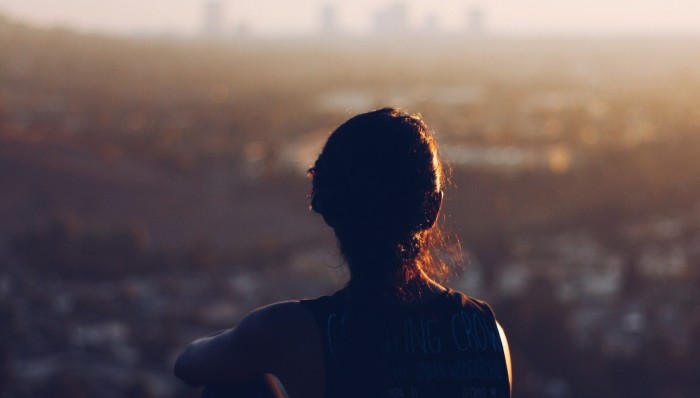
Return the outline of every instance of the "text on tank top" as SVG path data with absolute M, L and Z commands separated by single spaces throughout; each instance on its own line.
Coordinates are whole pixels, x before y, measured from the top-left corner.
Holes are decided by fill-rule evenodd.
M 380 308 L 353 308 L 348 301 L 346 291 L 342 290 L 335 294 L 301 302 L 313 315 L 319 328 L 324 354 L 326 398 L 347 397 L 428 398 L 456 397 L 465 398 L 510 398 L 510 388 L 504 352 L 493 312 L 486 303 L 451 290 L 430 302 L 419 304 L 384 306 Z

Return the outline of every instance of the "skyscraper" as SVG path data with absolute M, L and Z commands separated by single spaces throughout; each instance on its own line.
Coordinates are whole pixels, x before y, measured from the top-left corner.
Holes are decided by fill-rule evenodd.
M 395 3 L 395 4 L 379 10 L 374 14 L 373 29 L 375 33 L 386 34 L 394 34 L 403 33 L 408 30 L 408 16 L 406 4 L 399 2 Z
M 204 4 L 204 16 L 202 30 L 202 34 L 207 37 L 217 37 L 221 36 L 223 28 L 223 8 L 220 0 L 206 0 Z
M 468 10 L 467 15 L 467 26 L 468 32 L 474 34 L 478 34 L 483 33 L 485 27 L 484 18 L 484 12 L 481 7 L 477 6 L 473 6 Z
M 320 26 L 322 34 L 334 34 L 338 32 L 337 19 L 337 9 L 335 5 L 329 3 L 324 6 L 321 10 L 321 16 Z

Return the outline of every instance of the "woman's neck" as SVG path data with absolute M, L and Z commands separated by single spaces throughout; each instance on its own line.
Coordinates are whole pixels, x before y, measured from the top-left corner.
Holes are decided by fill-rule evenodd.
M 447 289 L 425 275 L 421 275 L 421 277 L 414 281 L 408 283 L 405 288 L 409 296 L 415 298 L 410 302 L 428 302 L 445 293 Z
M 433 280 L 423 273 L 412 279 L 397 286 L 389 282 L 372 284 L 366 284 L 369 281 L 351 280 L 348 286 L 348 290 L 353 300 L 359 302 L 372 303 L 376 304 L 380 303 L 393 304 L 411 304 L 428 302 L 445 293 L 448 289 Z

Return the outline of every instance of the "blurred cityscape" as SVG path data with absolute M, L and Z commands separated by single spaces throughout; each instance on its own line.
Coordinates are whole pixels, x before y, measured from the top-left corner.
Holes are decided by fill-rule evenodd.
M 452 27 L 448 28 L 444 26 L 434 9 L 422 10 L 418 17 L 419 22 L 412 21 L 412 11 L 411 4 L 404 1 L 396 1 L 385 5 L 380 5 L 367 15 L 368 27 L 360 31 L 351 28 L 341 22 L 343 11 L 337 2 L 327 2 L 317 9 L 317 30 L 313 34 L 318 37 L 353 36 L 361 35 L 384 36 L 394 36 L 410 34 L 431 35 L 445 34 L 476 35 L 484 33 L 486 29 L 486 14 L 483 8 L 475 4 L 466 5 L 460 10 L 463 14 L 462 23 L 458 28 Z M 203 5 L 203 16 L 200 33 L 203 38 L 212 39 L 230 39 L 251 34 L 249 25 L 246 21 L 239 18 L 237 23 L 227 23 L 227 8 L 235 8 L 237 4 L 220 0 L 204 0 Z M 270 9 L 269 13 L 276 13 L 275 9 Z
M 403 40 L 338 37 L 333 40 L 267 40 L 242 37 L 225 40 L 128 39 L 75 33 L 65 29 L 41 30 L 1 17 L 0 24 L 0 312 L 0 397 L 195 397 L 199 395 L 171 375 L 172 362 L 181 348 L 193 338 L 232 326 L 249 311 L 271 301 L 323 295 L 343 286 L 346 276 L 330 230 L 308 210 L 306 171 L 330 131 L 354 113 L 389 105 L 421 113 L 434 130 L 451 170 L 443 224 L 462 244 L 466 257 L 446 285 L 490 301 L 508 334 L 514 363 L 514 397 L 695 397 L 700 386 L 695 364 L 700 356 L 700 122 L 700 39 L 607 39 L 503 38 L 475 35 Z M 327 28 L 333 29 L 333 9 L 327 10 Z

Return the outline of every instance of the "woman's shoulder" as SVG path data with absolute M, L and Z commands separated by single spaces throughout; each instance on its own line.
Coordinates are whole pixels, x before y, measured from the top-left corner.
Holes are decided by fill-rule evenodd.
M 313 365 L 314 358 L 318 357 L 318 338 L 313 319 L 308 312 L 295 300 L 271 304 L 254 310 L 240 321 L 236 327 L 193 342 L 180 355 L 175 365 L 175 372 L 181 379 L 194 386 L 212 384 L 221 384 L 234 383 L 267 373 L 275 374 L 288 380 L 290 374 L 294 375 L 294 368 L 287 364 L 298 362 L 300 358 L 306 358 Z
M 248 329 L 255 333 L 262 333 L 269 332 L 277 334 L 281 331 L 286 331 L 290 332 L 304 327 L 307 321 L 313 321 L 306 307 L 302 304 L 302 300 L 290 300 L 270 304 L 257 308 L 246 316 L 239 325 L 238 328 Z
M 249 333 L 260 334 L 271 333 L 276 335 L 281 332 L 291 334 L 291 332 L 300 330 L 304 332 L 315 325 L 315 314 L 334 307 L 345 302 L 345 295 L 344 290 L 340 290 L 331 295 L 325 295 L 313 298 L 277 302 L 260 307 L 249 313 L 240 323 L 237 328 Z
M 323 386 L 323 356 L 320 344 L 320 337 L 314 318 L 308 309 L 298 300 L 275 303 L 258 308 L 245 317 L 237 327 L 237 331 L 241 337 L 238 341 L 239 345 L 253 350 L 257 357 L 253 361 L 259 361 L 264 372 L 274 374 L 280 379 L 291 396 L 320 396 Z
M 490 305 L 484 300 L 476 298 L 458 290 L 448 289 L 447 296 L 449 301 L 463 310 L 470 310 L 483 313 L 495 318 L 494 312 Z

